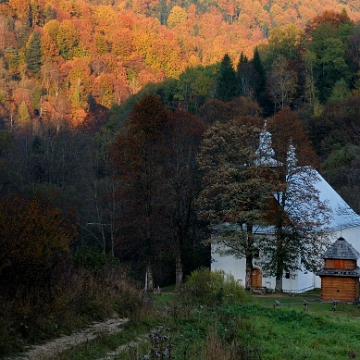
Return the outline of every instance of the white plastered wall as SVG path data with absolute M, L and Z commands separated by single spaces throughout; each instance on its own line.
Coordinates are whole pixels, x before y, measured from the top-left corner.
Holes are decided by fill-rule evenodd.
M 304 271 L 300 271 L 290 273 L 290 279 L 283 278 L 283 291 L 288 292 L 300 293 L 306 291 L 316 288 L 321 288 L 321 279 L 312 272 Z M 221 256 L 214 251 L 212 255 L 213 261 L 211 265 L 211 270 L 222 270 L 233 275 L 235 279 L 243 286 L 245 286 L 246 263 L 245 258 L 237 259 L 232 256 Z M 343 237 L 346 240 L 360 253 L 360 226 L 355 226 L 340 231 L 336 231 L 329 236 L 330 242 L 335 242 L 339 237 Z M 262 281 L 262 285 L 270 289 L 274 289 L 276 281 L 274 277 L 267 277 L 263 276 Z M 255 267 L 261 268 L 255 261 L 254 264 Z M 358 265 L 360 268 L 360 259 L 358 259 Z

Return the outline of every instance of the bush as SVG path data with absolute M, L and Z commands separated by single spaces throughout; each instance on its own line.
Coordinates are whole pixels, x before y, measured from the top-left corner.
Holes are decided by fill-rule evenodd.
M 38 294 L 38 304 L 16 298 L 4 301 L 0 296 L 0 358 L 21 350 L 27 345 L 36 343 L 57 336 L 61 333 L 68 333 L 85 326 L 90 322 L 102 320 L 113 316 L 126 317 L 136 321 L 142 316 L 142 311 L 148 310 L 144 307 L 142 289 L 134 283 L 122 266 L 109 266 L 96 273 L 83 269 L 76 269 L 69 267 L 63 270 L 62 277 L 54 284 L 53 299 L 50 303 L 45 303 L 41 293 Z
M 243 287 L 236 282 L 233 276 L 222 271 L 211 271 L 208 269 L 204 268 L 193 272 L 192 272 L 186 280 L 186 289 L 189 295 L 196 299 L 199 303 L 209 305 L 230 304 L 237 302 L 242 302 L 249 301 L 250 298 Z
M 105 254 L 100 250 L 98 248 L 94 248 L 89 246 L 84 242 L 79 248 L 75 250 L 72 256 L 72 262 L 75 268 L 81 269 L 85 269 L 91 272 L 96 273 L 103 270 L 105 268 L 110 266 L 115 267 L 119 265 L 119 259 L 115 258 L 110 254 Z

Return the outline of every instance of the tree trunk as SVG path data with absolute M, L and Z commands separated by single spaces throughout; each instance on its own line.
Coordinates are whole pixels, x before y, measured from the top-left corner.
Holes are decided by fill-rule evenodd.
M 275 292 L 282 292 L 282 281 L 283 275 L 281 271 L 281 275 L 279 272 L 276 276 L 276 279 Z
M 285 242 L 283 233 L 282 232 L 280 227 L 279 226 L 280 229 L 277 233 L 276 248 L 277 246 L 276 261 L 277 259 L 276 268 L 276 279 L 275 292 L 282 292 L 282 282 L 284 270 L 284 242 Z
M 183 270 L 181 252 L 181 241 L 179 233 L 177 236 L 176 243 L 176 255 L 175 253 L 176 259 L 176 290 L 178 290 L 182 287 L 183 279 Z
M 183 270 L 182 265 L 181 256 L 182 255 L 178 254 L 176 256 L 176 290 L 178 290 L 182 287 L 183 281 Z
M 246 256 L 246 272 L 245 287 L 246 289 L 250 289 L 252 286 L 252 281 L 253 263 L 253 258 L 252 254 Z
M 283 270 L 284 272 L 283 263 L 283 258 L 282 254 L 283 250 L 282 245 L 283 241 L 281 239 L 277 241 L 278 252 L 277 257 L 276 277 L 275 293 L 276 292 L 282 292 L 282 288 Z
M 153 275 L 152 268 L 151 264 L 148 264 L 146 268 L 145 279 L 145 292 L 152 291 L 154 287 L 153 280 Z

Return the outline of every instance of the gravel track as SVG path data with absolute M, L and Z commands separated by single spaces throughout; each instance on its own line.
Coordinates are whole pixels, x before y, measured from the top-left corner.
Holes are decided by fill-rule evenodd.
M 89 327 L 81 332 L 75 333 L 69 336 L 65 335 L 41 345 L 34 346 L 30 348 L 20 357 L 8 357 L 3 360 L 43 360 L 50 359 L 66 350 L 73 348 L 83 343 L 93 340 L 101 334 L 115 334 L 120 332 L 124 329 L 121 327 L 129 321 L 126 317 L 125 319 L 113 318 L 104 322 L 94 323 Z M 117 348 L 117 353 L 119 352 Z

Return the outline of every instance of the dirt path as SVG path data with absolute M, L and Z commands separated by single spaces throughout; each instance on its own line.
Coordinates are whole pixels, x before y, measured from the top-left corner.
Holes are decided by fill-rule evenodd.
M 143 342 L 147 340 L 149 334 L 146 334 L 138 336 L 136 340 L 129 343 L 128 344 L 119 346 L 118 348 L 113 351 L 109 353 L 104 357 L 97 360 L 111 360 L 116 356 L 130 347 L 134 347 L 138 346 L 141 342 Z
M 129 320 L 127 319 L 121 319 L 115 318 L 99 323 L 95 323 L 85 330 L 81 332 L 73 334 L 69 336 L 64 336 L 48 342 L 44 344 L 33 347 L 24 353 L 24 355 L 20 357 L 14 357 L 3 359 L 6 360 L 22 360 L 26 359 L 31 360 L 41 360 L 50 359 L 64 351 L 77 346 L 83 343 L 94 339 L 101 334 L 113 334 L 121 332 L 123 330 L 122 325 L 126 324 Z

